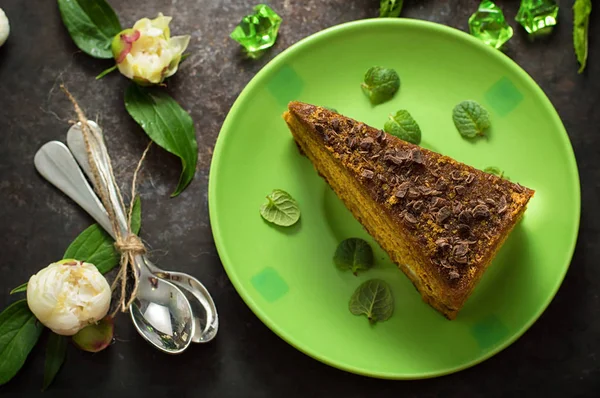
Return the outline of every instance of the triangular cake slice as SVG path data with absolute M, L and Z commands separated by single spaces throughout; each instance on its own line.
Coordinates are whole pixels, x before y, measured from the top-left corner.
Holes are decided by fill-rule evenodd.
M 439 154 L 404 141 L 362 123 L 321 107 L 292 101 L 284 117 L 299 148 L 313 163 L 317 171 L 327 182 L 356 218 L 411 280 L 426 302 L 450 319 L 454 319 L 509 234 L 522 215 L 534 191 L 512 182 L 484 172 Z

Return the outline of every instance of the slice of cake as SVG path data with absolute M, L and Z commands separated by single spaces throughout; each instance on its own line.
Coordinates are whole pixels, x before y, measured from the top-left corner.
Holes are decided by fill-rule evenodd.
M 456 161 L 450 158 L 401 140 L 384 132 L 321 107 L 293 101 L 284 117 L 299 148 L 313 163 L 317 171 L 327 182 L 356 218 L 411 280 L 426 302 L 450 319 L 454 319 L 509 234 L 522 215 L 534 191 Z

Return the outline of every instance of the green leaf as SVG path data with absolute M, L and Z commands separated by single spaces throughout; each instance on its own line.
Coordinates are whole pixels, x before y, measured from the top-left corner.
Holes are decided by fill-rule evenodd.
M 276 189 L 266 196 L 267 200 L 260 208 L 260 214 L 265 220 L 280 226 L 290 226 L 296 223 L 300 217 L 300 210 L 296 201 L 286 192 L 282 190 Z
M 130 224 L 131 230 L 134 234 L 138 235 L 141 228 L 141 201 L 139 195 L 134 201 L 133 206 L 132 215 Z
M 384 131 L 389 134 L 391 134 L 403 140 L 414 144 L 419 145 L 421 140 L 421 132 L 420 127 L 407 110 L 400 110 L 394 115 L 390 115 L 388 120 L 384 126 Z
M 93 57 L 107 59 L 113 58 L 113 54 L 111 48 L 111 43 L 115 35 L 119 34 L 122 29 L 118 18 L 116 14 L 109 4 L 104 0 L 58 0 L 58 4 L 63 22 L 75 44 L 83 51 Z
M 9 295 L 10 294 L 15 294 L 21 292 L 25 292 L 27 289 L 27 283 L 24 283 L 10 291 Z
M 490 167 L 486 167 L 483 171 L 490 174 L 495 175 L 501 178 L 503 178 L 509 180 L 509 177 L 505 176 L 503 171 L 497 167 L 491 166 Z
M 106 69 L 103 71 L 98 75 L 97 75 L 95 79 L 98 80 L 117 69 L 118 67 L 119 66 L 115 65 L 111 67 Z
M 384 281 L 377 279 L 371 279 L 360 285 L 353 294 L 350 300 L 349 305 L 350 312 L 355 315 L 366 315 L 370 322 L 373 324 L 379 321 L 386 321 L 392 316 L 394 309 L 394 303 L 390 287 Z
M 5 384 L 13 378 L 23 365 L 28 355 L 37 342 L 44 328 L 42 324 L 38 322 L 33 314 L 29 309 L 26 300 L 20 300 L 7 307 L 0 315 L 0 385 Z
M 66 355 L 67 343 L 68 341 L 66 337 L 57 334 L 53 332 L 50 332 L 46 349 L 46 353 L 43 385 L 42 390 L 46 390 L 50 385 L 59 371 L 64 361 Z
M 453 110 L 453 120 L 456 127 L 459 132 L 463 137 L 472 138 L 479 135 L 480 137 L 490 126 L 490 119 L 488 111 L 476 102 L 471 100 L 460 102 Z
M 82 232 L 70 245 L 62 258 L 70 258 L 90 263 L 95 265 L 102 274 L 106 273 L 113 269 L 119 262 L 120 257 L 114 246 L 114 240 L 97 224 L 93 224 Z
M 374 261 L 372 248 L 367 242 L 359 238 L 350 238 L 341 242 L 338 246 L 334 255 L 334 262 L 337 268 L 341 270 L 351 270 L 354 275 L 357 275 L 358 271 L 367 270 L 373 267 Z
M 574 21 L 573 38 L 574 47 L 577 59 L 580 65 L 578 73 L 582 73 L 586 67 L 588 54 L 588 41 L 589 21 L 592 8 L 591 0 L 576 0 L 573 6 Z
M 361 84 L 363 91 L 369 98 L 372 104 L 375 105 L 380 104 L 389 100 L 393 97 L 400 87 L 400 79 L 395 70 L 376 66 L 369 68 L 364 77 L 364 83 Z
M 94 264 L 103 275 L 119 264 L 120 256 L 114 246 L 114 241 L 110 235 L 106 232 L 97 224 L 93 224 L 85 230 L 73 241 L 64 254 L 63 258 L 70 258 Z M 141 222 L 141 202 L 138 196 L 135 201 L 131 224 L 132 230 L 135 234 L 139 233 Z
M 380 0 L 380 13 L 379 17 L 399 17 L 403 6 L 404 0 Z
M 185 53 L 181 55 L 181 58 L 179 64 L 183 63 L 191 54 L 189 53 Z
M 193 179 L 197 163 L 198 151 L 193 120 L 183 108 L 165 92 L 155 88 L 144 88 L 133 84 L 128 87 L 125 96 L 125 105 L 127 110 L 132 117 L 155 143 L 164 149 L 180 158 L 182 163 L 182 171 L 177 188 L 171 197 L 179 195 Z

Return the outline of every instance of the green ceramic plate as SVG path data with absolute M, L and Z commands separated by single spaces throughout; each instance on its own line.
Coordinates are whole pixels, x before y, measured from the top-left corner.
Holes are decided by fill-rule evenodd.
M 457 30 L 431 23 L 404 19 L 377 19 L 344 24 L 313 35 L 284 51 L 255 76 L 237 99 L 225 121 L 214 152 L 209 185 L 210 217 L 216 244 L 228 276 L 245 302 L 268 327 L 296 348 L 325 363 L 352 372 L 381 378 L 406 379 L 431 377 L 458 371 L 492 356 L 517 339 L 539 317 L 555 295 L 568 268 L 576 242 L 580 211 L 580 188 L 575 158 L 567 134 L 556 111 L 537 84 L 508 57 Z M 289 100 L 299 100 L 337 109 L 341 113 L 381 129 L 388 115 L 400 109 L 408 109 L 424 131 L 422 145 L 479 168 L 496 165 L 511 179 L 537 191 L 526 213 L 456 320 L 450 322 L 424 303 L 410 282 L 392 263 L 298 151 L 281 116 Z M 378 276 L 391 284 L 397 307 L 391 320 L 371 326 L 365 317 L 352 316 L 347 307 L 350 296 L 362 281 Z M 371 242 L 376 254 L 376 267 L 358 277 L 337 270 L 331 260 L 339 241 L 349 237 L 361 237 Z M 488 138 L 471 142 L 463 139 L 456 131 L 451 117 L 453 106 L 465 99 L 474 99 L 491 111 L 492 127 Z M 359 88 L 366 70 L 375 64 L 397 69 L 402 81 L 400 91 L 393 100 L 373 108 Z M 299 202 L 302 213 L 299 223 L 290 228 L 275 227 L 262 220 L 259 209 L 267 194 L 276 188 L 286 190 Z

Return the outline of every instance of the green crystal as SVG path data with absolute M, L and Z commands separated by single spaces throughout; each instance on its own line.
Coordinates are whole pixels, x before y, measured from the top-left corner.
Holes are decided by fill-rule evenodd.
M 485 0 L 480 3 L 478 10 L 469 19 L 470 34 L 479 39 L 489 46 L 499 49 L 513 36 L 513 29 L 507 22 L 501 9 L 491 1 Z
M 270 48 L 275 43 L 280 25 L 282 21 L 281 17 L 274 12 L 270 7 L 264 4 L 260 4 L 254 7 L 254 13 L 243 17 L 239 25 L 231 32 L 230 37 L 242 45 L 250 57 L 255 58 L 261 55 L 265 49 Z
M 549 33 L 556 24 L 559 8 L 557 4 L 554 0 L 522 0 L 520 6 L 518 13 L 515 20 L 521 24 L 529 34 L 534 36 L 543 35 Z

